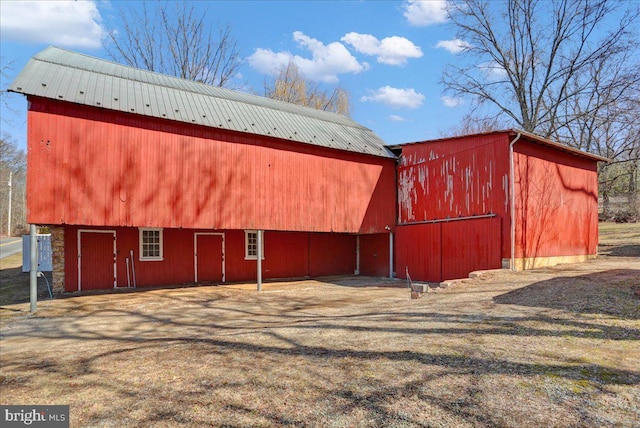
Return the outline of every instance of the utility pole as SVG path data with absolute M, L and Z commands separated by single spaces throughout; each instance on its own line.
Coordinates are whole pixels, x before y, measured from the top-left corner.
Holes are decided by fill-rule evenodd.
M 11 225 L 12 205 L 12 172 L 10 172 L 9 175 L 9 179 L 8 183 L 9 191 L 8 212 L 8 235 L 10 238 L 11 234 Z

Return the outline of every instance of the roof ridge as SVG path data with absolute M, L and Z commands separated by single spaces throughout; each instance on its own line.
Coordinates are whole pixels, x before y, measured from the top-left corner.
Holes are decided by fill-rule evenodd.
M 242 101 L 253 105 L 278 111 L 284 110 L 316 119 L 360 129 L 370 129 L 345 116 L 337 113 L 269 98 L 251 93 L 225 88 L 158 72 L 134 67 L 114 61 L 96 57 L 83 53 L 73 51 L 55 46 L 50 46 L 33 56 L 31 59 L 60 66 L 65 66 L 88 72 L 134 81 L 158 87 L 169 88 L 200 95 L 210 96 L 223 100 L 234 101 L 229 98 L 220 95 L 201 92 L 191 89 L 187 89 L 178 85 L 170 86 L 152 81 L 147 81 L 136 78 L 127 78 L 103 71 L 40 57 L 45 53 L 52 50 L 63 51 L 68 54 L 106 63 L 129 70 L 133 72 L 155 75 L 163 79 L 169 79 L 188 84 L 200 86 L 210 91 L 227 92 L 231 94 L 244 96 L 249 99 Z M 268 104 L 271 103 L 283 106 L 283 110 Z M 321 116 L 330 116 L 325 119 Z
M 235 90 L 223 88 L 151 71 L 144 70 L 88 55 L 50 46 L 32 57 L 7 90 L 14 92 L 111 110 L 214 128 L 240 132 L 308 144 L 338 150 L 391 158 L 395 157 L 386 144 L 373 131 L 350 118 L 334 113 L 314 109 Z

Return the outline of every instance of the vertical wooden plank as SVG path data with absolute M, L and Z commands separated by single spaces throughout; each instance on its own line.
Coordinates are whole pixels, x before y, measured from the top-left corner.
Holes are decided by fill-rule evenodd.
M 441 269 L 442 258 L 441 247 L 441 229 L 440 224 L 419 224 L 421 225 L 401 226 L 396 228 L 396 257 L 395 266 L 396 276 L 400 278 L 405 278 L 406 269 L 408 268 L 410 276 L 415 280 L 429 281 L 438 282 L 442 280 Z
M 29 180 L 29 186 L 38 188 L 30 196 L 33 206 L 55 208 L 31 210 L 31 221 L 43 224 L 71 223 L 92 226 L 138 226 L 205 229 L 251 229 L 349 233 L 377 233 L 394 222 L 395 160 L 375 157 L 286 141 L 123 113 L 58 101 L 35 99 L 30 112 L 30 141 L 36 142 L 52 140 L 52 144 L 39 150 L 30 150 L 30 161 L 43 177 L 39 180 Z M 65 154 L 69 154 L 68 161 L 58 162 Z

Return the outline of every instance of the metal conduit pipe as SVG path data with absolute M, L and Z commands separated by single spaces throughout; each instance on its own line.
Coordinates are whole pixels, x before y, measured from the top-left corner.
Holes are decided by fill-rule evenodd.
M 496 217 L 496 214 L 492 213 L 488 214 L 467 216 L 455 217 L 440 219 L 426 220 L 400 223 L 399 226 L 406 226 L 423 224 L 444 223 L 452 222 L 456 221 L 489 218 Z

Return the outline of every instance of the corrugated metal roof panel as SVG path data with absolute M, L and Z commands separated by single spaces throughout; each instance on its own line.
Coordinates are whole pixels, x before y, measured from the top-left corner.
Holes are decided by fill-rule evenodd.
M 611 160 L 605 157 L 571 147 L 565 144 L 550 140 L 532 133 L 517 129 L 507 129 L 505 130 L 498 130 L 460 136 L 447 137 L 431 140 L 412 142 L 393 145 L 387 147 L 392 150 L 401 150 L 403 147 L 421 144 L 428 144 L 456 140 L 460 141 L 478 136 L 494 134 L 508 134 L 510 138 L 514 138 L 519 134 L 535 143 L 543 145 L 581 157 L 600 162 L 610 162 Z
M 380 138 L 367 128 L 341 115 L 234 91 L 129 67 L 50 46 L 32 58 L 9 88 L 10 91 L 131 113 L 272 137 L 325 147 L 391 158 L 395 157 Z

